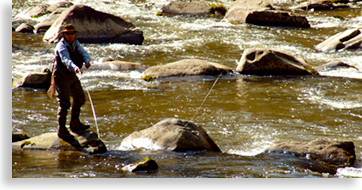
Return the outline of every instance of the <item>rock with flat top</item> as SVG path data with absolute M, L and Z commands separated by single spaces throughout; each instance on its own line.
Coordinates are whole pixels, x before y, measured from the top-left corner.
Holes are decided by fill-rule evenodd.
M 96 133 L 91 130 L 85 130 L 77 134 L 71 132 L 74 139 L 70 141 L 65 141 L 58 137 L 57 132 L 46 133 L 20 141 L 12 143 L 12 147 L 16 149 L 17 148 L 23 150 L 30 150 L 34 149 L 39 150 L 59 150 L 66 151 L 71 150 L 76 151 L 76 150 L 84 152 L 90 154 L 97 154 L 107 152 L 107 149 L 103 142 Z
M 217 63 L 204 61 L 205 60 L 193 59 L 184 59 L 186 60 L 182 60 L 170 63 L 164 65 L 154 66 L 147 69 L 145 71 L 143 75 L 145 76 L 149 76 L 158 78 L 175 77 L 190 76 L 211 75 L 215 75 L 226 74 L 232 72 L 232 69 L 226 66 Z

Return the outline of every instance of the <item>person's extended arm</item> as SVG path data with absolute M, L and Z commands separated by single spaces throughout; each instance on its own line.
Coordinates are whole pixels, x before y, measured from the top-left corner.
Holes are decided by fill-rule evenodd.
M 87 68 L 91 67 L 90 66 L 90 60 L 91 62 L 90 56 L 86 50 L 80 45 L 79 41 L 76 41 L 76 45 L 78 49 L 78 50 L 83 57 L 86 69 Z
M 71 60 L 70 55 L 66 46 L 64 43 L 58 43 L 55 50 L 57 55 L 61 57 L 61 61 L 66 67 L 69 71 L 75 72 L 79 69 L 73 61 Z

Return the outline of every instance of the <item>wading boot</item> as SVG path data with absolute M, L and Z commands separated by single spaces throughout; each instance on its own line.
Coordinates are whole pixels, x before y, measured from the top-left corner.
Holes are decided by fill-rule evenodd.
M 73 136 L 72 136 L 68 130 L 65 125 L 65 123 L 59 123 L 58 133 L 58 137 L 65 141 L 69 143 L 75 140 Z
M 90 126 L 88 125 L 86 125 L 80 122 L 79 119 L 75 119 L 71 121 L 70 124 L 70 130 L 75 133 L 79 133 L 80 131 L 84 131 L 90 128 Z

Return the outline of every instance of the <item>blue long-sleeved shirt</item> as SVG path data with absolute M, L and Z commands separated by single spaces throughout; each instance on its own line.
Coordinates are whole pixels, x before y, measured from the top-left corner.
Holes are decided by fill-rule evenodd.
M 90 62 L 90 57 L 87 51 L 85 51 L 83 47 L 80 44 L 78 40 L 74 40 L 72 44 L 68 44 L 64 38 L 62 38 L 57 44 L 55 48 L 55 54 L 56 56 L 59 55 L 63 64 L 65 65 L 68 70 L 74 72 L 77 65 L 71 60 L 70 55 L 68 51 L 67 46 L 71 48 L 73 50 L 76 48 L 84 58 L 84 62 Z

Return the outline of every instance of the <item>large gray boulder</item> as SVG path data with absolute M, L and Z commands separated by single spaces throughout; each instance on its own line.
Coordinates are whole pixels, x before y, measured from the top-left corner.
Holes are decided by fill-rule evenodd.
M 318 71 L 317 71 L 311 66 L 302 59 L 293 56 L 283 52 L 267 48 L 251 48 L 245 50 L 237 67 L 235 71 L 241 74 L 254 75 L 314 75 L 318 75 Z
M 298 157 L 303 157 L 307 159 L 316 161 L 335 167 L 343 167 L 352 166 L 356 159 L 355 151 L 355 147 L 353 142 L 339 141 L 323 139 L 318 139 L 308 142 L 288 141 L 279 143 L 270 147 L 265 150 L 266 153 L 286 153 L 294 155 Z
M 146 149 L 153 150 L 160 150 L 183 151 L 187 151 L 204 150 L 220 152 L 222 151 L 219 148 L 209 136 L 203 128 L 199 125 L 190 121 L 182 120 L 174 118 L 169 118 L 161 121 L 157 123 L 153 126 L 143 130 L 134 132 L 123 140 L 119 148 L 119 149 L 124 150 Z
M 144 39 L 142 31 L 136 28 L 132 23 L 128 22 L 121 18 L 117 16 L 99 11 L 95 10 L 89 6 L 81 5 L 74 5 L 62 13 L 56 21 L 52 25 L 44 35 L 43 40 L 49 43 L 54 43 L 58 42 L 61 36 L 61 35 L 58 33 L 62 31 L 62 27 L 66 24 L 73 24 L 79 32 L 76 37 L 81 43 L 121 43 L 134 44 L 138 45 L 142 44 Z
M 147 69 L 145 71 L 143 75 L 146 76 L 154 77 L 158 78 L 173 77 L 187 76 L 208 75 L 215 75 L 226 74 L 233 71 L 232 70 L 232 69 L 226 66 L 220 64 L 197 59 L 184 59 L 186 60 L 182 60 L 166 64 L 167 65 L 154 66 Z
M 315 46 L 315 49 L 319 51 L 326 52 L 336 51 L 346 49 L 362 49 L 362 29 L 355 28 L 353 29 L 349 29 L 334 35 L 322 42 Z

